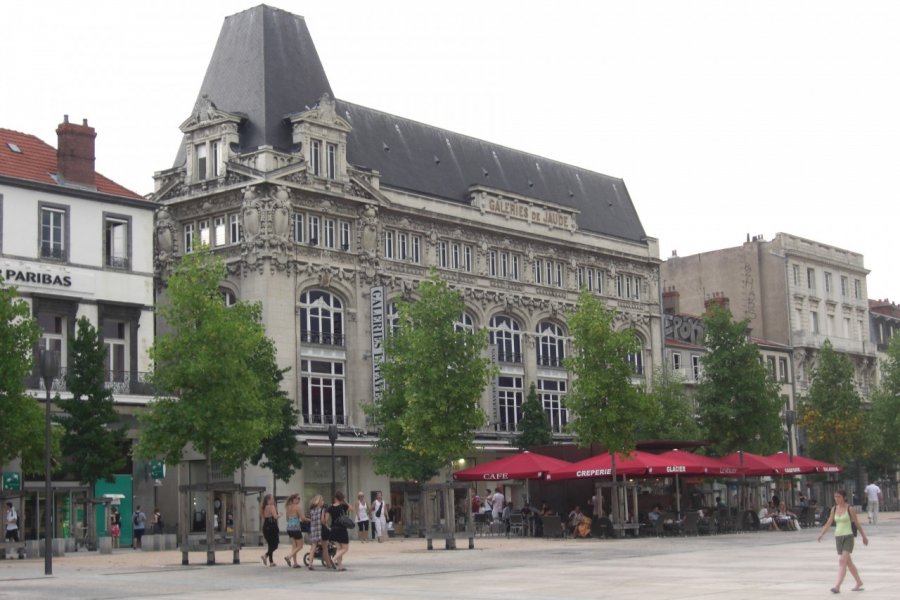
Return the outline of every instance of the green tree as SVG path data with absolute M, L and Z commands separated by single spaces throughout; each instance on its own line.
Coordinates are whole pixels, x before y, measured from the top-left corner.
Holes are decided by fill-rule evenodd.
M 125 429 L 119 426 L 119 417 L 114 407 L 112 393 L 105 385 L 106 356 L 107 350 L 95 327 L 83 316 L 77 321 L 76 334 L 69 347 L 70 367 L 66 375 L 67 386 L 72 395 L 71 399 L 57 401 L 64 414 L 57 419 L 64 429 L 61 444 L 62 453 L 66 458 L 65 468 L 83 484 L 90 485 L 100 479 L 114 481 L 113 475 L 121 471 L 126 463 L 123 451 L 126 446 Z
M 703 437 L 694 412 L 693 403 L 686 391 L 683 377 L 660 366 L 654 372 L 651 389 L 646 392 L 648 397 L 648 418 L 640 425 L 639 432 L 644 439 L 698 440 Z
M 812 457 L 840 464 L 854 464 L 866 449 L 862 437 L 864 421 L 860 397 L 854 385 L 854 368 L 847 356 L 835 351 L 827 339 L 818 353 L 817 364 L 811 375 L 811 383 L 808 394 L 801 402 L 799 425 L 804 428 L 809 444 L 809 450 Z
M 568 428 L 575 433 L 577 445 L 584 446 L 600 443 L 613 453 L 629 454 L 636 447 L 638 426 L 645 421 L 648 412 L 646 396 L 632 382 L 634 371 L 627 357 L 640 349 L 638 338 L 631 329 L 616 331 L 613 326 L 615 312 L 603 306 L 597 297 L 584 290 L 580 294 L 577 307 L 568 320 L 575 352 L 565 359 L 565 365 L 574 375 L 572 388 L 566 399 L 566 407 L 574 414 Z M 613 494 L 612 515 L 618 515 L 617 494 Z M 613 454 L 613 475 L 615 475 L 615 454 Z
M 485 423 L 486 417 L 479 405 L 479 398 L 493 371 L 489 359 L 484 357 L 488 337 L 484 330 L 472 331 L 457 325 L 465 309 L 463 298 L 432 271 L 429 278 L 419 283 L 416 289 L 418 299 L 413 302 L 398 301 L 399 329 L 385 340 L 386 358 L 381 365 L 385 386 L 381 401 L 370 407 L 369 411 L 380 428 L 376 454 L 374 460 L 376 473 L 425 482 L 454 459 L 470 451 L 476 430 Z
M 271 470 L 273 475 L 273 494 L 276 495 L 277 481 L 288 482 L 295 472 L 302 467 L 302 456 L 299 451 L 295 433 L 299 415 L 291 400 L 280 386 L 284 374 L 287 370 L 276 369 L 271 378 L 272 384 L 271 393 L 273 400 L 270 408 L 279 425 L 276 431 L 261 441 L 259 449 L 251 458 L 252 463 Z
M 44 447 L 44 416 L 41 406 L 27 393 L 26 380 L 33 370 L 33 352 L 40 336 L 40 330 L 30 313 L 28 305 L 19 299 L 15 287 L 5 285 L 0 277 L 0 416 L 0 466 L 21 455 L 27 463 L 29 457 L 38 456 L 43 457 Z M 23 465 L 23 470 L 28 471 L 28 465 Z
M 148 458 L 163 457 L 168 464 L 178 464 L 188 444 L 206 457 L 207 481 L 212 481 L 213 463 L 225 470 L 234 470 L 256 453 L 262 440 L 276 432 L 280 424 L 273 409 L 272 373 L 277 370 L 274 343 L 265 335 L 259 305 L 240 302 L 230 307 L 226 306 L 218 290 L 219 281 L 225 276 L 224 264 L 204 249 L 183 257 L 168 281 L 168 299 L 157 308 L 167 327 L 166 332 L 158 337 L 150 351 L 154 366 L 152 380 L 158 394 L 141 419 L 142 433 L 136 449 L 137 455 Z M 212 519 L 207 519 L 207 564 L 214 564 Z M 207 495 L 207 514 L 213 514 L 213 496 Z
M 886 476 L 894 474 L 900 461 L 900 405 L 900 335 L 894 335 L 889 344 L 886 358 L 881 366 L 882 377 L 880 385 L 873 393 L 871 399 L 871 410 L 867 413 L 866 431 L 871 450 L 867 458 L 867 465 L 872 479 L 879 476 Z
M 697 395 L 700 424 L 716 455 L 722 456 L 738 450 L 764 454 L 776 451 L 782 444 L 781 405 L 777 383 L 770 377 L 760 359 L 758 348 L 750 342 L 746 321 L 734 322 L 730 310 L 713 304 L 704 318 L 707 354 L 702 359 L 704 371 Z
M 551 444 L 553 439 L 549 420 L 540 400 L 537 395 L 535 384 L 531 383 L 529 392 L 522 406 L 522 419 L 519 425 L 520 432 L 516 439 L 516 445 L 521 450 L 525 450 L 531 447 Z

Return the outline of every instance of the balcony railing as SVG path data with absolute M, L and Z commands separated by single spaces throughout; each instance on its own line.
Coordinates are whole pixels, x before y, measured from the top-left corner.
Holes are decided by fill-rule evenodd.
M 301 343 L 316 344 L 338 346 L 343 346 L 345 338 L 344 334 L 336 334 L 328 332 L 314 332 L 305 330 L 301 332 Z
M 554 367 L 562 367 L 562 358 L 555 356 L 539 356 L 537 361 L 539 366 Z
M 130 262 L 128 257 L 118 256 L 107 256 L 105 260 L 106 266 L 109 267 L 119 269 L 129 269 Z
M 155 389 L 149 382 L 150 372 L 113 371 L 105 371 L 104 386 L 112 391 L 114 395 L 134 395 L 151 396 L 155 395 Z M 65 380 L 68 369 L 64 366 L 60 371 L 58 376 L 52 381 L 52 391 L 66 392 L 70 391 Z M 43 380 L 37 370 L 26 380 L 27 389 L 46 391 Z
M 328 425 L 342 425 L 346 426 L 350 424 L 348 415 L 333 415 L 311 414 L 303 414 L 302 416 L 304 424 L 311 425 L 327 426 Z
M 515 353 L 509 352 L 499 351 L 497 355 L 497 362 L 516 364 L 521 364 L 523 360 L 521 353 Z
M 67 260 L 67 253 L 64 248 L 54 247 L 49 247 L 42 244 L 40 252 L 40 257 L 54 260 L 65 261 Z

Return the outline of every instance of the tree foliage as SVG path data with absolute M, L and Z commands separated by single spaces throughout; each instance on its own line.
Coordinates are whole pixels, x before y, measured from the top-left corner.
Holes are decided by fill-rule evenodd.
M 184 256 L 168 281 L 168 301 L 160 305 L 158 309 L 169 331 L 159 336 L 150 351 L 154 366 L 152 381 L 157 390 L 157 396 L 142 419 L 142 435 L 137 446 L 138 455 L 149 458 L 161 456 L 171 465 L 181 461 L 185 447 L 189 444 L 225 469 L 236 469 L 257 451 L 261 441 L 276 432 L 280 423 L 273 394 L 272 373 L 277 370 L 274 344 L 264 333 L 259 305 L 240 302 L 228 308 L 217 288 L 225 273 L 223 263 L 205 250 Z
M 799 423 L 805 430 L 809 445 L 809 452 L 812 457 L 840 464 L 854 463 L 866 449 L 862 439 L 864 420 L 860 397 L 854 385 L 854 368 L 847 356 L 835 351 L 827 339 L 818 353 L 817 364 L 812 374 L 808 395 L 802 399 Z
M 76 334 L 69 347 L 69 353 L 71 365 L 66 375 L 67 386 L 72 395 L 71 399 L 59 400 L 58 404 L 65 414 L 57 419 L 63 428 L 61 448 L 66 461 L 66 470 L 77 478 L 81 483 L 90 485 L 100 479 L 114 481 L 113 475 L 121 471 L 126 463 L 123 451 L 126 444 L 125 429 L 119 426 L 119 417 L 114 407 L 112 393 L 105 385 L 106 356 L 107 350 L 96 329 L 86 317 L 81 317 L 76 324 Z
M 271 394 L 273 399 L 271 408 L 278 423 L 278 427 L 276 431 L 262 440 L 259 449 L 251 458 L 251 463 L 270 469 L 273 474 L 274 479 L 286 482 L 290 480 L 294 473 L 302 467 L 302 456 L 298 450 L 298 446 L 295 434 L 295 428 L 299 418 L 299 414 L 290 398 L 281 388 L 280 383 L 286 370 L 276 369 L 271 376 L 272 387 Z
M 880 385 L 873 393 L 871 399 L 871 409 L 867 416 L 867 428 L 871 449 L 867 462 L 870 473 L 875 477 L 895 473 L 900 462 L 900 388 L 900 335 L 894 335 L 889 344 L 886 358 L 881 366 L 882 377 Z
M 33 351 L 37 344 L 40 334 L 38 326 L 29 313 L 29 306 L 17 297 L 16 288 L 5 285 L 0 278 L 0 416 L 0 466 L 19 456 L 27 457 L 36 455 L 43 456 L 44 446 L 44 417 L 41 407 L 26 391 L 26 380 L 33 368 Z
M 488 338 L 484 330 L 473 331 L 457 326 L 465 309 L 463 298 L 433 272 L 416 287 L 417 301 L 398 301 L 399 328 L 385 340 L 385 359 L 381 366 L 385 387 L 381 401 L 368 409 L 380 429 L 377 450 L 374 460 L 376 473 L 425 482 L 454 459 L 470 451 L 476 430 L 485 424 L 486 417 L 479 405 L 479 398 L 493 371 L 490 361 L 484 355 Z
M 652 381 L 652 388 L 646 392 L 649 401 L 647 419 L 641 424 L 639 434 L 646 439 L 687 440 L 700 440 L 703 436 L 694 413 L 693 404 L 685 389 L 684 379 L 680 374 L 672 373 L 664 368 L 660 367 L 655 370 Z
M 612 452 L 628 453 L 636 447 L 638 426 L 647 418 L 647 402 L 643 394 L 632 382 L 633 368 L 627 356 L 639 350 L 639 341 L 631 329 L 616 331 L 613 327 L 614 312 L 604 307 L 596 296 L 582 290 L 576 309 L 568 320 L 574 348 L 573 354 L 565 359 L 565 365 L 574 375 L 572 389 L 566 398 L 566 405 L 574 417 L 569 426 L 580 446 L 588 446 L 593 443 L 600 443 Z
M 749 341 L 747 321 L 734 322 L 730 310 L 713 304 L 704 318 L 707 354 L 702 359 L 704 371 L 697 395 L 700 424 L 715 453 L 720 456 L 740 450 L 764 454 L 777 451 L 782 446 L 781 404 L 777 383 L 770 377 L 760 359 L 758 348 Z
M 521 450 L 525 450 L 531 447 L 551 444 L 553 439 L 549 419 L 537 394 L 535 384 L 532 383 L 522 407 L 522 419 L 519 424 L 520 433 L 516 438 L 516 445 Z

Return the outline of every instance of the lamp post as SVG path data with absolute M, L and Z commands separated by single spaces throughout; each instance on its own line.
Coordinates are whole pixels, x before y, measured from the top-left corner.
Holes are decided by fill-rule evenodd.
M 336 492 L 335 458 L 335 443 L 338 437 L 338 430 L 335 424 L 328 425 L 327 433 L 331 446 L 331 500 L 333 500 Z
M 59 371 L 59 357 L 56 352 L 46 349 L 41 352 L 40 369 L 40 375 L 43 380 L 46 392 L 45 411 L 45 537 L 45 575 L 52 575 L 52 513 L 53 507 L 51 477 L 51 415 L 50 411 L 52 383 Z
M 796 421 L 796 411 L 788 408 L 784 413 L 784 417 L 788 435 L 788 444 L 789 462 L 793 462 L 794 453 L 793 438 L 793 432 L 792 434 L 793 427 Z
M 784 412 L 784 417 L 788 435 L 788 444 L 789 462 L 792 463 L 794 455 L 793 436 L 792 430 L 796 420 L 796 411 L 791 409 L 786 409 Z M 791 505 L 794 506 L 794 489 L 793 480 L 791 480 Z

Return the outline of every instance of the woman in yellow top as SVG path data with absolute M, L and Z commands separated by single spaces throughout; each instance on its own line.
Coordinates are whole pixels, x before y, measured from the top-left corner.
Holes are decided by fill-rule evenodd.
M 854 546 L 854 536 L 852 531 L 851 522 L 855 524 L 864 544 L 868 545 L 868 540 L 856 513 L 847 501 L 847 492 L 843 490 L 837 490 L 834 495 L 835 504 L 817 539 L 819 542 L 834 522 L 835 526 L 835 539 L 839 562 L 838 576 L 835 586 L 830 589 L 831 593 L 838 593 L 848 569 L 856 581 L 856 585 L 851 591 L 863 591 L 863 583 L 851 556 Z

